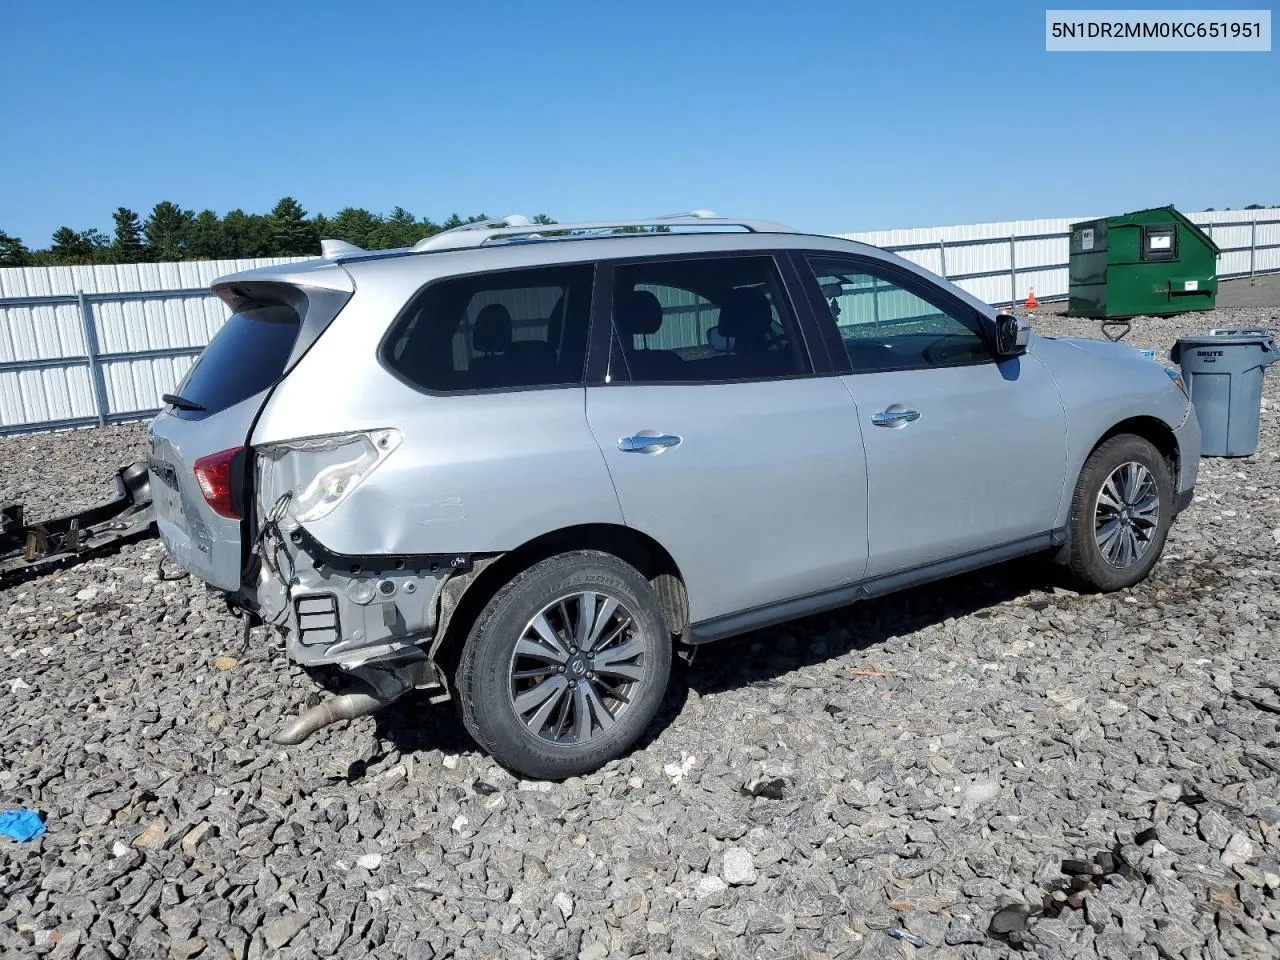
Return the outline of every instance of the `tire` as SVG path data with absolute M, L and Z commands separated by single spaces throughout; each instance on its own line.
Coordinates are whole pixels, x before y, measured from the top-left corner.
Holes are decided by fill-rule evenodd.
M 1069 567 L 1078 579 L 1094 590 L 1108 592 L 1131 586 L 1146 578 L 1161 555 L 1171 523 L 1174 501 L 1173 482 L 1167 461 L 1149 441 L 1133 434 L 1123 434 L 1107 439 L 1091 453 L 1080 474 L 1072 501 L 1069 535 Z
M 466 729 L 482 748 L 511 771 L 531 778 L 560 779 L 593 771 L 628 750 L 648 728 L 662 701 L 671 667 L 672 641 L 654 591 L 639 571 L 612 555 L 593 551 L 578 551 L 553 556 L 525 570 L 497 591 L 473 624 L 464 645 L 455 679 L 458 706 Z M 592 612 L 585 635 L 577 632 L 585 609 Z M 597 631 L 591 657 L 586 653 L 592 630 Z

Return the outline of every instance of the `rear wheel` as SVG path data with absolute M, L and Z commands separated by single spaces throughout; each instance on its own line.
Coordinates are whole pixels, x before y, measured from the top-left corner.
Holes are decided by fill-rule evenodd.
M 1070 535 L 1070 567 L 1076 576 L 1095 589 L 1109 591 L 1131 586 L 1145 578 L 1159 559 L 1172 521 L 1173 483 L 1167 461 L 1149 441 L 1130 433 L 1111 437 L 1092 452 L 1081 472 L 1073 498 Z
M 671 638 L 652 587 L 633 567 L 606 553 L 580 551 L 551 557 L 522 572 L 494 595 L 473 625 L 464 647 L 456 676 L 457 699 L 465 726 L 478 743 L 503 765 L 528 777 L 556 779 L 592 771 L 631 747 L 649 725 L 662 700 L 671 666 Z

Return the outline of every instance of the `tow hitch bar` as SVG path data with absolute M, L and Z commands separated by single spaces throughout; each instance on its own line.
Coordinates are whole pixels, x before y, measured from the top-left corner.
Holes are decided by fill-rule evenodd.
M 0 588 L 113 551 L 124 544 L 152 536 L 155 531 L 155 517 L 146 462 L 136 462 L 117 471 L 115 476 L 116 494 L 111 500 L 87 510 L 35 524 L 25 524 L 22 503 L 0 502 Z

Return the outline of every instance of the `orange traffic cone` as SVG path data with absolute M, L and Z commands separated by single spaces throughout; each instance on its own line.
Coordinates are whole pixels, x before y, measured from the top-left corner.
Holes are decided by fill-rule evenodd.
M 1025 305 L 1026 309 L 1031 310 L 1038 309 L 1039 303 L 1032 288 L 1026 301 Z

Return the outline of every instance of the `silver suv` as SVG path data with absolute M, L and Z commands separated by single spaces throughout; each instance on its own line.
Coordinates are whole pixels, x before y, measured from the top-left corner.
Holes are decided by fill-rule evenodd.
M 514 217 L 438 234 L 409 249 L 373 252 L 326 240 L 323 258 L 225 276 L 211 287 L 234 311 L 150 427 L 150 466 L 161 534 L 172 560 L 223 593 L 245 622 L 277 629 L 290 657 L 342 691 L 277 732 L 277 742 L 298 743 L 325 724 L 371 712 L 411 690 L 457 702 L 467 729 L 499 762 L 524 775 L 555 778 L 586 772 L 627 750 L 653 720 L 674 662 L 701 644 L 1015 557 L 1048 553 L 1093 589 L 1112 590 L 1139 582 L 1157 562 L 1173 517 L 1191 500 L 1200 449 L 1199 427 L 1178 374 L 1117 343 L 1046 338 L 906 260 L 867 245 L 702 212 L 676 217 L 545 227 Z

